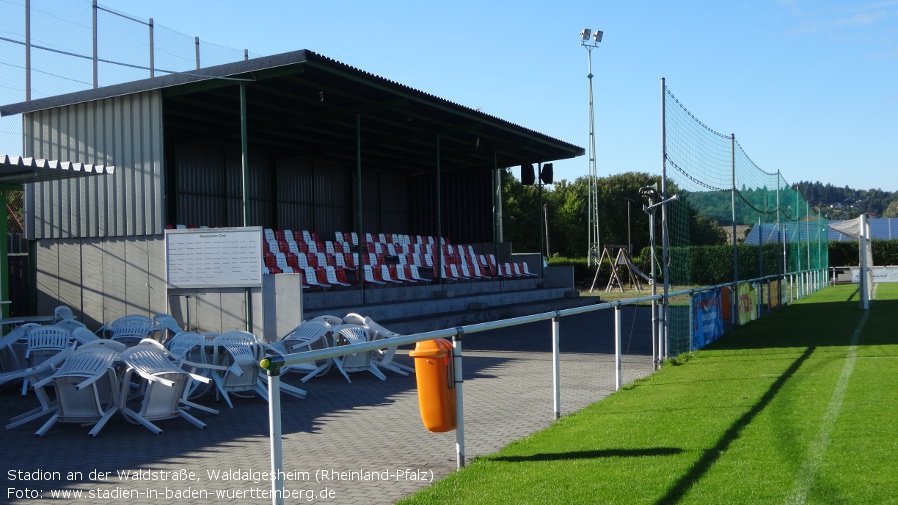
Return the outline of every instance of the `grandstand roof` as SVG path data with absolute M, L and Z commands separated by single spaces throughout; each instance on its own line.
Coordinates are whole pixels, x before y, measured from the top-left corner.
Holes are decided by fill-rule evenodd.
M 585 153 L 582 148 L 499 118 L 367 72 L 308 50 L 285 53 L 56 96 L 0 106 L 0 115 L 4 116 L 63 107 L 116 97 L 160 90 L 165 101 L 166 137 L 179 139 L 240 141 L 238 84 L 245 84 L 249 142 L 256 148 L 285 155 L 310 156 L 319 160 L 354 166 L 358 147 L 362 148 L 366 166 L 375 165 L 406 173 L 417 173 L 434 162 L 434 145 L 439 137 L 440 160 L 443 170 L 504 167 L 572 158 Z M 471 85 L 476 86 L 477 76 L 471 75 Z M 361 128 L 361 147 L 356 143 Z

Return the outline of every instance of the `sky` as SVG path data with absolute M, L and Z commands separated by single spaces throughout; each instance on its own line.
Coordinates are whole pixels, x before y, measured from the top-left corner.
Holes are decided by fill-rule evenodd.
M 149 2 L 99 0 L 100 5 L 143 19 L 152 17 L 156 26 L 259 56 L 308 49 L 341 62 L 588 149 L 589 140 L 588 53 L 579 43 L 582 28 L 604 31 L 603 40 L 592 54 L 597 173 L 600 177 L 631 171 L 661 174 L 661 77 L 675 97 L 698 119 L 717 132 L 733 135 L 754 163 L 767 172 L 779 171 L 787 182 L 812 181 L 858 189 L 898 189 L 898 0 L 869 0 L 633 1 L 438 0 L 430 1 L 312 1 L 156 0 Z M 589 174 L 588 156 L 555 162 L 555 178 L 572 180 Z M 32 0 L 36 6 L 51 0 Z

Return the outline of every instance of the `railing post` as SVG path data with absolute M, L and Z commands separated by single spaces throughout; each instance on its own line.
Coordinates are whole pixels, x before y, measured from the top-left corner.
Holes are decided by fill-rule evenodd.
M 554 419 L 560 419 L 560 350 L 559 346 L 560 342 L 560 318 L 556 316 L 552 318 L 552 333 L 553 373 L 553 395 Z
M 454 381 L 456 396 L 456 438 L 457 468 L 461 470 L 465 465 L 464 417 L 463 400 L 463 393 L 462 388 L 463 384 L 462 365 L 462 341 L 463 329 L 458 327 L 458 332 L 453 338 L 453 343 Z
M 620 390 L 622 381 L 621 362 L 621 306 L 617 305 L 614 309 L 615 341 L 615 391 Z
M 281 420 L 280 393 L 280 371 L 284 359 L 276 360 L 265 358 L 259 365 L 266 370 L 268 379 L 269 428 L 270 438 L 270 458 L 273 475 L 271 480 L 273 505 L 283 505 L 284 488 L 283 475 L 282 431 Z

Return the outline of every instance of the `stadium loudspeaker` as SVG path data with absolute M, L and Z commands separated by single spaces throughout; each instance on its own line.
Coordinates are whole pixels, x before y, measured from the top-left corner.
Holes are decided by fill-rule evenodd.
M 553 184 L 553 163 L 548 163 L 543 165 L 542 170 L 540 176 L 541 181 L 545 184 Z
M 521 166 L 521 181 L 522 185 L 534 185 L 535 181 L 535 175 L 534 168 L 532 164 L 525 164 Z

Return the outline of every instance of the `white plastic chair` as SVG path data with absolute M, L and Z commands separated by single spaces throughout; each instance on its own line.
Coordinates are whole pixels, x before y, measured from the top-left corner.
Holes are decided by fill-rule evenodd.
M 36 367 L 48 359 L 68 348 L 72 346 L 72 336 L 70 332 L 64 328 L 52 326 L 40 326 L 30 330 L 27 335 L 27 345 L 24 357 L 30 368 Z M 25 377 L 23 381 L 22 392 L 22 396 L 26 395 L 30 377 Z
M 204 335 L 194 332 L 182 332 L 175 335 L 163 344 L 169 352 L 175 359 L 181 360 L 181 368 L 188 372 L 200 374 L 211 379 L 213 369 L 224 369 L 224 367 L 209 363 L 212 357 L 207 351 L 207 347 L 210 343 Z M 194 384 L 188 398 L 192 399 L 201 396 L 206 393 L 215 385 L 211 382 L 200 382 Z
M 279 354 L 284 355 L 301 352 L 328 348 L 332 346 L 331 339 L 331 325 L 324 320 L 313 320 L 304 322 L 292 330 L 280 340 L 267 345 L 268 349 Z M 334 363 L 332 359 L 326 359 L 310 362 L 287 366 L 281 369 L 281 373 L 297 372 L 306 374 L 300 380 L 304 383 L 314 377 L 322 375 L 332 368 Z
M 393 278 L 389 269 L 389 265 L 385 264 L 379 265 L 381 277 L 384 282 L 392 284 L 405 284 L 401 281 Z
M 84 425 L 93 425 L 88 435 L 95 437 L 119 407 L 120 385 L 115 369 L 118 353 L 111 349 L 99 346 L 91 346 L 73 352 L 52 376 L 34 384 L 36 390 L 52 384 L 55 389 L 57 401 L 55 413 L 35 434 L 42 437 L 56 422 L 78 423 Z
M 351 382 L 349 373 L 360 371 L 369 371 L 381 380 L 386 380 L 386 376 L 379 370 L 372 360 L 372 355 L 373 351 L 355 353 L 333 358 L 335 365 L 348 382 Z M 350 345 L 369 341 L 371 336 L 368 329 L 363 326 L 354 324 L 348 324 L 339 326 L 333 328 L 334 346 Z
M 402 335 L 387 329 L 369 317 L 364 317 L 358 314 L 351 313 L 344 316 L 344 321 L 348 324 L 355 324 L 363 326 L 369 330 L 369 335 L 370 341 L 383 341 L 384 344 L 389 344 L 389 339 L 395 337 Z M 392 371 L 404 376 L 414 373 L 414 369 L 405 365 L 395 362 L 394 359 L 398 346 L 389 346 L 383 348 L 372 354 L 372 361 L 375 366 Z
M 327 281 L 330 285 L 335 286 L 348 287 L 352 284 L 341 282 L 339 281 L 336 274 L 336 270 L 334 266 L 327 266 L 324 267 L 326 274 Z
M 27 347 L 27 335 L 29 331 L 41 326 L 35 323 L 28 323 L 16 327 L 0 338 L 0 372 L 7 373 L 22 370 L 28 366 L 25 360 L 25 354 Z
M 154 338 L 159 342 L 164 343 L 176 335 L 185 331 L 180 326 L 175 318 L 168 314 L 160 313 L 153 316 L 154 329 L 153 327 Z
M 72 310 L 70 307 L 63 305 L 57 307 L 54 311 L 54 317 L 51 324 L 55 324 L 65 319 L 74 319 L 74 315 Z
M 121 342 L 128 346 L 136 345 L 145 338 L 150 337 L 155 330 L 155 326 L 153 320 L 148 317 L 136 314 L 123 316 L 100 328 L 97 333 L 105 332 L 110 339 Z
M 19 379 L 29 379 L 33 384 L 38 383 L 54 374 L 74 350 L 74 347 L 69 347 L 36 366 L 0 374 L 0 384 Z M 11 418 L 10 423 L 6 425 L 6 429 L 10 429 L 52 413 L 56 411 L 57 407 L 55 396 L 51 397 L 41 386 L 33 389 L 40 406 Z
M 240 395 L 244 393 L 257 393 L 267 401 L 267 389 L 262 379 L 259 363 L 264 356 L 264 345 L 252 334 L 244 331 L 234 330 L 218 336 L 213 340 L 213 364 L 220 365 L 225 369 L 213 371 L 213 378 L 218 392 L 233 409 L 233 404 L 229 398 L 230 394 Z M 300 398 L 305 396 L 306 391 L 281 383 L 281 391 Z
M 59 327 L 64 329 L 70 332 L 74 332 L 77 328 L 86 329 L 86 326 L 82 323 L 74 319 L 70 318 L 66 318 L 55 322 L 51 326 Z
M 417 281 L 423 281 L 428 283 L 432 282 L 432 279 L 426 278 L 421 277 L 419 271 L 418 265 L 406 265 L 411 278 Z
M 200 428 L 205 428 L 205 423 L 186 412 L 188 408 L 193 408 L 217 415 L 217 410 L 191 402 L 188 397 L 193 388 L 195 382 L 209 383 L 210 378 L 189 372 L 180 367 L 183 361 L 173 356 L 160 344 L 154 340 L 148 339 L 140 344 L 125 350 L 121 356 L 126 367 L 124 375 L 120 411 L 131 422 L 142 425 L 157 434 L 161 434 L 163 430 L 151 422 L 154 421 L 181 417 Z M 136 411 L 127 405 L 130 379 L 135 374 L 144 380 L 141 386 L 142 393 L 139 407 Z
M 387 284 L 386 282 L 377 280 L 374 278 L 372 266 L 366 263 L 363 267 L 364 282 L 367 284 L 374 284 L 383 285 Z

